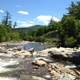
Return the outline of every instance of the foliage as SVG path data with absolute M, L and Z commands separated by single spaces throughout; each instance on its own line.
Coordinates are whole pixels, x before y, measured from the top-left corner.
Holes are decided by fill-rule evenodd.
M 80 20 L 80 1 L 77 1 L 76 4 L 73 2 L 71 4 L 67 9 L 69 11 L 68 15 L 69 14 L 73 16 L 78 20 Z
M 80 10 L 80 2 L 77 2 L 77 4 L 75 4 L 72 2 L 70 6 L 70 7 L 67 8 L 68 12 L 69 11 L 68 15 L 63 15 L 63 16 L 60 23 L 61 23 L 61 27 L 59 29 L 59 34 L 60 44 L 61 42 L 62 46 L 66 46 L 65 45 L 70 47 L 71 45 L 75 45 L 75 43 L 78 44 L 80 44 L 79 38 L 80 40 L 80 34 L 79 36 L 80 32 L 80 16 L 78 15 Z M 72 40 L 73 40 L 73 41 L 72 42 Z M 69 42 L 68 43 L 68 41 L 69 41 Z
M 65 42 L 65 46 L 72 47 L 74 47 L 76 42 L 76 38 L 75 40 L 73 37 L 70 37 L 66 38 Z
M 0 23 L 0 42 L 9 41 L 15 39 L 17 39 L 17 41 L 20 37 L 18 32 L 13 31 L 12 26 L 11 16 L 9 12 L 7 10 L 6 15 L 7 16 L 3 16 L 2 23 Z
M 16 21 L 12 26 L 11 16 L 9 12 L 7 10 L 6 15 L 7 16 L 3 16 L 2 23 L 0 23 L 0 42 L 14 40 L 14 39 L 18 40 L 19 39 L 31 41 L 43 42 L 47 41 L 45 42 L 49 42 L 56 45 L 56 44 L 61 43 L 61 46 L 73 47 L 74 46 L 77 44 L 80 44 L 80 1 L 75 2 L 77 3 L 72 2 L 70 6 L 67 8 L 68 12 L 68 14 L 64 14 L 61 20 L 62 21 L 57 22 L 53 21 L 52 17 L 48 25 L 46 26 L 40 26 L 39 24 L 39 27 L 35 26 L 35 30 L 32 26 L 30 29 L 26 28 L 27 29 L 23 28 L 25 29 L 20 28 L 22 29 L 17 29 L 15 28 L 17 25 Z M 51 39 L 50 37 L 50 39 L 45 36 L 51 33 L 57 31 L 58 31 L 58 34 L 59 36 L 55 38 L 54 38 L 53 34 Z

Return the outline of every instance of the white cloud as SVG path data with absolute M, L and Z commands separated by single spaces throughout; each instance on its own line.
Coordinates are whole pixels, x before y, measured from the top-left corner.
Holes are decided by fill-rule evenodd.
M 4 13 L 4 11 L 2 10 L 0 10 L 1 13 Z
M 27 22 L 23 21 L 17 21 L 18 24 L 22 27 L 29 27 L 34 25 L 34 23 Z
M 21 7 L 21 5 L 16 5 L 16 7 Z
M 53 17 L 53 20 L 57 22 L 61 21 L 55 17 Z
M 33 24 L 35 22 L 32 21 L 30 21 L 28 22 Z
M 29 13 L 25 11 L 18 11 L 18 13 L 26 15 L 30 14 Z
M 53 17 L 49 15 L 41 15 L 36 18 L 39 22 L 40 21 L 44 23 L 44 24 L 48 24 L 51 19 L 52 17 L 53 19 L 53 20 L 57 22 L 60 21 L 60 20 L 55 17 Z

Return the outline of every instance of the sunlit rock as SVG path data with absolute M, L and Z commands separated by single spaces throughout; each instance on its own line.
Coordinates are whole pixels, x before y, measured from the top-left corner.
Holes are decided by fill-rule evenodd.
M 35 60 L 31 62 L 33 63 L 32 64 L 40 66 L 44 66 L 48 64 L 44 61 L 42 60 Z
M 63 73 L 60 78 L 60 79 L 57 80 L 75 80 L 76 78 L 76 77 L 66 73 Z

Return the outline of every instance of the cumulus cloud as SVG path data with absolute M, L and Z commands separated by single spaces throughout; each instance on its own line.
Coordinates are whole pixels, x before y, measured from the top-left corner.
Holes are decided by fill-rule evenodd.
M 53 17 L 53 20 L 57 22 L 61 21 L 55 17 Z
M 29 13 L 25 11 L 18 11 L 18 13 L 26 15 L 30 14 Z
M 29 27 L 34 25 L 34 23 L 29 23 L 32 21 L 27 22 L 23 21 L 17 21 L 18 24 L 22 27 Z
M 36 18 L 39 22 L 40 21 L 44 23 L 44 24 L 48 24 L 51 19 L 52 17 L 53 19 L 53 20 L 57 22 L 60 21 L 60 20 L 55 17 L 53 17 L 49 15 L 41 15 Z
M 16 7 L 21 7 L 21 5 L 16 5 Z
M 30 21 L 28 22 L 33 24 L 35 22 L 32 21 Z
M 0 10 L 0 13 L 4 13 L 4 11 L 2 10 Z

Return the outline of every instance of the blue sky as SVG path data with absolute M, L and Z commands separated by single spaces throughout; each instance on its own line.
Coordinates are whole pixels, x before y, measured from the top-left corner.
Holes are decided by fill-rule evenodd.
M 6 15 L 5 14 L 5 11 L 9 11 L 12 16 L 12 20 L 13 24 L 15 22 L 17 22 L 17 27 L 27 27 L 35 25 L 46 25 L 48 24 L 50 19 L 52 18 L 56 21 L 60 21 L 61 17 L 62 19 L 63 14 L 66 14 L 68 11 L 65 9 L 69 7 L 72 1 L 75 2 L 80 0 L 0 0 L 0 21 L 2 20 L 2 16 Z

